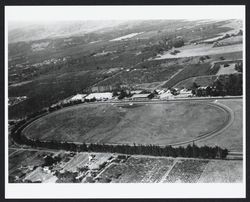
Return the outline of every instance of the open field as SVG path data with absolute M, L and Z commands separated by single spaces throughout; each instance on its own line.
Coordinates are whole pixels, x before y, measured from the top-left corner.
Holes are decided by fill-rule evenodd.
M 210 161 L 207 165 L 200 177 L 198 181 L 200 183 L 211 183 L 215 182 L 222 183 L 239 182 L 238 183 L 242 182 L 242 176 L 243 178 L 242 171 L 242 161 L 239 161 L 235 160 L 237 161 Z
M 220 65 L 220 68 L 218 72 L 217 71 L 217 75 L 232 74 L 236 73 L 239 71 L 235 70 L 235 63 L 230 63 L 228 67 L 223 66 L 225 65 Z
M 241 44 L 235 44 L 226 46 L 214 47 L 210 44 L 206 44 L 192 45 L 194 44 L 185 46 L 182 47 L 177 49 L 181 52 L 175 55 L 170 54 L 171 50 L 160 56 L 155 58 L 157 60 L 175 58 L 191 57 L 196 56 L 210 55 L 214 55 L 218 54 L 235 52 L 244 50 L 243 49 L 243 45 Z
M 227 106 L 233 110 L 234 114 L 234 120 L 232 124 L 224 131 L 219 135 L 197 142 L 198 146 L 205 145 L 212 146 L 217 145 L 221 147 L 227 148 L 228 150 L 233 151 L 242 152 L 243 146 L 243 101 L 242 99 L 238 99 L 230 100 L 224 99 L 226 100 L 218 100 L 217 102 L 221 103 L 226 106 Z
M 23 132 L 28 138 L 36 139 L 74 142 L 120 144 L 148 144 L 165 145 L 188 141 L 224 127 L 228 120 L 228 113 L 215 105 L 212 105 L 208 102 L 177 102 L 179 103 L 135 104 L 133 106 L 120 104 L 106 104 L 80 105 L 63 109 L 43 117 L 35 121 L 25 128 Z

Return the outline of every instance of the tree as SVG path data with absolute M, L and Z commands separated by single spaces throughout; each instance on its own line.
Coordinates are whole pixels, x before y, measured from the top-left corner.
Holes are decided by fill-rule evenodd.
M 118 99 L 122 99 L 127 96 L 127 95 L 126 91 L 122 89 L 119 96 L 118 95 Z
M 172 46 L 176 48 L 181 47 L 184 45 L 184 41 L 182 37 L 177 37 L 179 38 L 175 38 L 172 43 Z
M 192 90 L 192 94 L 195 95 L 196 93 L 196 91 L 199 86 L 196 82 L 193 82 L 191 89 Z
M 203 64 L 206 59 L 204 56 L 203 56 L 202 55 L 199 59 L 199 62 L 200 60 Z

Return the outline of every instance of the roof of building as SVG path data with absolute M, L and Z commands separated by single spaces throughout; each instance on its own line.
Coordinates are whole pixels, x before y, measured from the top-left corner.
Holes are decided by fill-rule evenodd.
M 74 96 L 69 100 L 80 100 L 86 97 L 88 95 L 84 94 L 78 94 Z
M 131 91 L 131 94 L 138 94 L 142 92 L 142 90 L 135 90 Z
M 180 94 L 188 94 L 193 92 L 191 90 L 183 89 L 180 91 Z
M 146 98 L 151 94 L 149 93 L 147 94 L 135 94 L 131 97 L 134 98 Z
M 86 97 L 84 98 L 89 99 L 94 99 L 92 98 L 101 99 L 111 99 L 112 97 L 112 93 L 110 92 L 106 92 L 104 93 L 92 93 L 90 94 Z
M 160 98 L 170 97 L 174 96 L 169 92 L 166 92 L 159 95 Z

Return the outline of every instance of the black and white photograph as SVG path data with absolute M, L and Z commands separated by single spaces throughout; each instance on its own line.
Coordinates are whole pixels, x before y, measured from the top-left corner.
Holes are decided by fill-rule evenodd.
M 97 192 L 111 195 L 111 188 L 118 193 L 117 189 L 135 191 L 141 185 L 140 195 L 145 190 L 145 196 L 149 196 L 150 192 L 166 189 L 162 196 L 167 197 L 182 189 L 184 194 L 194 187 L 208 187 L 203 189 L 204 195 L 214 188 L 216 197 L 225 192 L 232 195 L 244 197 L 245 175 L 245 15 L 245 6 L 233 6 L 5 6 L 5 57 L 6 101 L 5 106 L 7 113 L 5 117 L 6 189 L 11 195 L 35 194 L 44 189 L 54 189 L 58 197 L 74 193 L 74 189 L 88 190 L 83 195 Z M 60 185 L 71 188 L 68 194 L 66 188 L 59 188 Z M 236 188 L 227 189 L 228 185 Z M 222 182 L 225 190 L 221 189 Z

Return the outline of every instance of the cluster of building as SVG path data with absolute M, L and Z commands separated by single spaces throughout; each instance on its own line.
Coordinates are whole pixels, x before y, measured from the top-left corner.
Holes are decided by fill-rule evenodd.
M 124 99 L 122 100 L 133 101 L 148 100 L 154 98 L 154 99 L 167 100 L 192 97 L 193 95 L 191 90 L 184 89 L 178 90 L 180 89 L 173 89 L 169 90 L 156 90 L 152 92 L 150 92 L 143 90 L 125 90 L 126 95 L 128 95 L 121 99 Z M 119 96 L 121 92 L 117 92 L 115 96 L 113 92 L 98 92 L 100 93 L 80 94 L 80 93 L 65 99 L 56 104 L 55 104 L 50 107 L 54 107 L 58 104 L 65 104 L 74 102 L 103 101 L 113 100 L 114 101 L 119 99 Z

